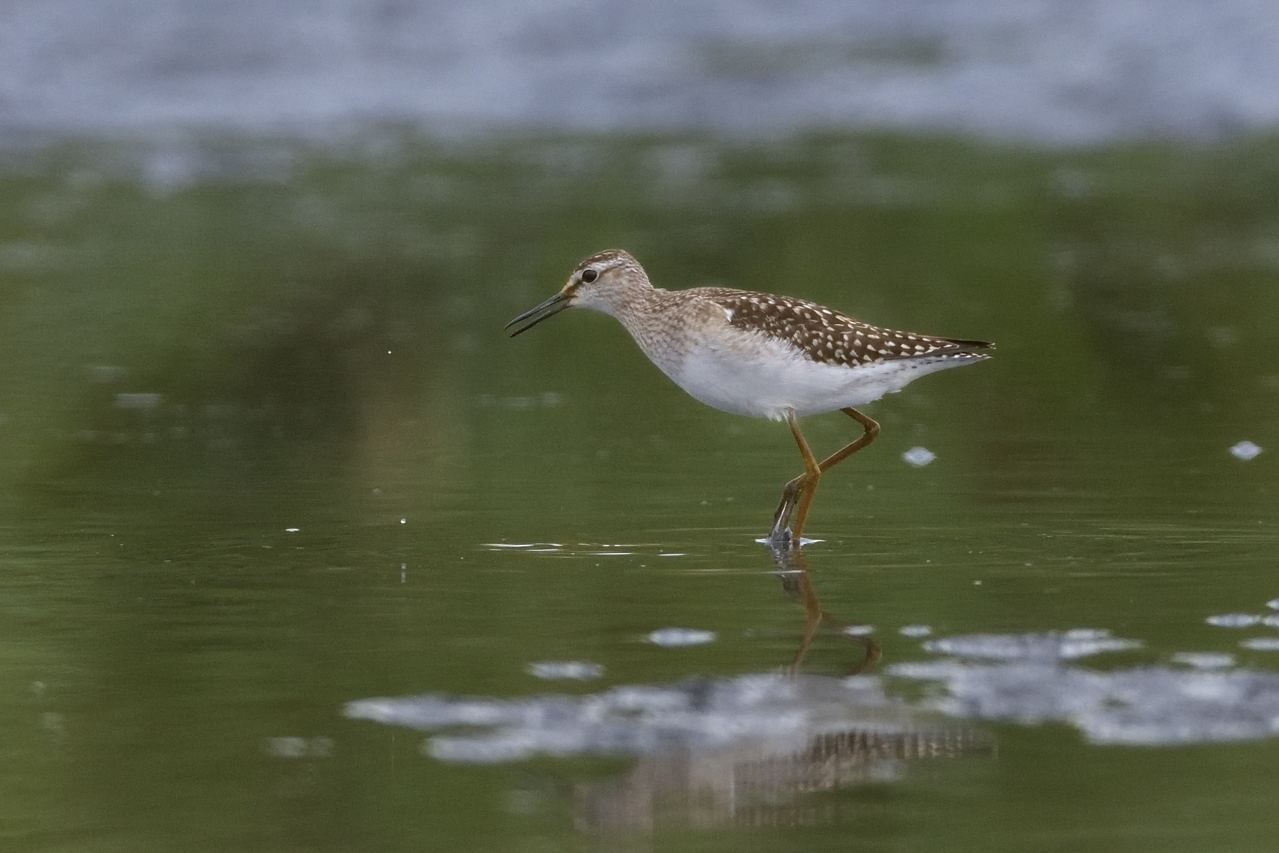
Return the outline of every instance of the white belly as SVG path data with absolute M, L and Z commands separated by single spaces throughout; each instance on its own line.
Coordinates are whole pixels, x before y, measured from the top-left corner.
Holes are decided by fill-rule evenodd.
M 943 357 L 885 360 L 856 368 L 815 362 L 801 356 L 786 342 L 769 339 L 761 349 L 758 338 L 750 348 L 696 347 L 677 362 L 662 369 L 693 398 L 718 409 L 742 415 L 782 420 L 791 409 L 798 417 L 865 405 L 900 390 L 919 376 L 979 360 L 973 357 Z

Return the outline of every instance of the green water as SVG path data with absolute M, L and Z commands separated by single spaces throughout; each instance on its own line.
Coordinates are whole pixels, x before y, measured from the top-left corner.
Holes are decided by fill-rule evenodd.
M 829 137 L 745 144 L 698 138 L 511 139 L 445 144 L 390 130 L 327 145 L 206 139 L 186 155 L 199 167 L 173 180 L 163 149 L 145 141 L 52 144 L 0 154 L 0 706 L 0 840 L 10 850 L 1133 850 L 1262 850 L 1272 843 L 1279 751 L 1275 741 L 1141 749 L 1090 745 L 1070 726 L 983 725 L 996 747 L 989 755 L 908 765 L 899 778 L 808 794 L 760 827 L 702 825 L 603 835 L 577 828 L 574 792 L 621 777 L 633 761 L 582 756 L 473 767 L 425 758 L 422 733 L 342 717 L 347 701 L 428 691 L 502 698 L 783 670 L 797 654 L 806 613 L 778 581 L 763 536 L 782 484 L 802 469 L 786 427 L 708 410 L 668 383 L 609 317 L 570 311 L 512 342 L 501 326 L 557 289 L 580 258 L 611 245 L 630 249 L 662 287 L 718 283 L 808 297 L 884 326 L 997 341 L 992 361 L 926 378 L 867 410 L 884 425 L 880 440 L 824 478 L 806 533 L 812 586 L 828 614 L 875 628 L 884 666 L 928 657 L 899 627 L 926 624 L 938 635 L 1101 628 L 1144 644 L 1117 663 L 1167 663 L 1176 652 L 1230 652 L 1239 666 L 1279 671 L 1279 654 L 1240 649 L 1239 640 L 1277 632 L 1210 627 L 1211 614 L 1261 612 L 1279 593 L 1279 195 L 1279 144 L 1272 138 L 1200 148 L 1153 146 L 1046 152 L 901 137 Z M 859 652 L 835 631 L 820 631 L 802 664 L 805 673 L 842 675 Z M 534 679 L 530 662 L 594 661 L 605 675 L 585 684 Z M 818 453 L 852 440 L 856 424 L 832 414 L 804 425 Z M 644 640 L 667 625 L 716 631 L 716 643 L 672 650 Z M 1266 451 L 1245 463 L 1227 451 L 1246 438 Z M 901 460 L 916 445 L 938 456 L 922 469 Z

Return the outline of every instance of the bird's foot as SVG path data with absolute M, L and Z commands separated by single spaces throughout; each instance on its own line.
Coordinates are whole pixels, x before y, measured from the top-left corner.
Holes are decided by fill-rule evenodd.
M 789 528 L 790 518 L 795 507 L 793 495 L 784 494 L 781 502 L 776 510 L 773 523 L 768 538 L 769 544 L 777 548 L 789 548 L 792 543 L 793 537 Z
M 765 541 L 775 552 L 783 553 L 788 552 L 792 549 L 794 542 L 791 531 L 784 526 L 779 529 L 773 529 Z
M 806 480 L 806 475 L 801 475 L 785 485 L 781 498 L 775 512 L 772 527 L 767 541 L 772 547 L 787 550 L 802 543 L 794 536 L 789 528 L 791 517 L 798 504 L 798 498 L 802 491 Z

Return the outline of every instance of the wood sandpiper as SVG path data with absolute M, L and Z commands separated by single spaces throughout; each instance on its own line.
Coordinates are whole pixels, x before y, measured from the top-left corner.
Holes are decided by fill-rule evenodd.
M 512 338 L 568 307 L 589 308 L 617 317 L 652 363 L 695 399 L 725 412 L 787 421 L 804 461 L 805 472 L 785 485 L 768 541 L 780 546 L 798 545 L 821 474 L 872 442 L 880 431 L 879 423 L 855 409 L 896 391 L 922 375 L 984 360 L 993 343 L 922 335 L 875 327 L 814 303 L 790 297 L 716 287 L 669 291 L 653 287 L 641 265 L 628 253 L 614 248 L 582 260 L 560 292 L 508 323 Z M 863 427 L 863 435 L 819 463 L 802 433 L 797 418 L 837 410 L 846 413 Z

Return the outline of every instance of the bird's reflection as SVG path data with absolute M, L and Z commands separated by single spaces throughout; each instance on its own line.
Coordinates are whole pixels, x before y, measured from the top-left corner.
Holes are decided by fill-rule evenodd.
M 822 608 L 812 583 L 807 560 L 800 547 L 770 545 L 770 549 L 783 589 L 787 596 L 801 603 L 805 610 L 805 626 L 799 647 L 789 667 L 791 673 L 799 672 L 811 645 L 820 628 L 824 625 L 861 647 L 862 654 L 846 670 L 847 675 L 860 674 L 879 661 L 882 653 L 880 645 L 872 636 L 856 633 L 852 626 L 833 617 Z
M 849 625 L 831 616 L 821 605 L 812 584 L 807 560 L 799 546 L 769 546 L 784 592 L 804 606 L 805 626 L 799 647 L 788 668 L 794 688 L 809 698 L 798 705 L 806 709 L 798 735 L 793 726 L 780 725 L 773 736 L 743 738 L 726 747 L 711 750 L 671 749 L 644 755 L 627 774 L 576 788 L 575 819 L 579 829 L 592 832 L 648 832 L 665 827 L 758 827 L 829 824 L 844 821 L 850 813 L 837 802 L 804 795 L 901 779 L 909 762 L 933 758 L 955 758 L 992 754 L 994 745 L 983 730 L 921 714 L 908 708 L 874 701 L 859 705 L 855 688 L 841 695 L 836 692 L 858 682 L 799 673 L 815 636 L 824 626 L 853 642 L 861 651 L 845 671 L 849 675 L 863 673 L 881 658 L 881 647 L 872 636 L 848 633 Z

